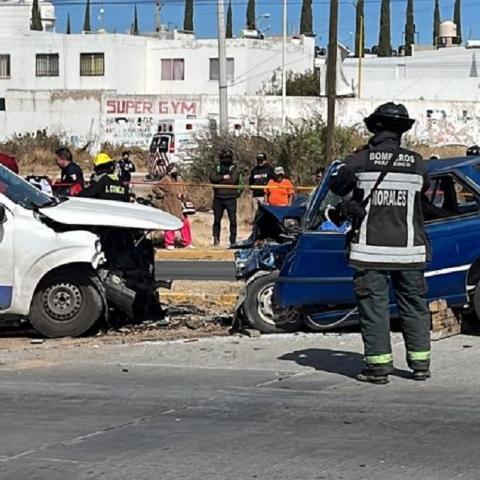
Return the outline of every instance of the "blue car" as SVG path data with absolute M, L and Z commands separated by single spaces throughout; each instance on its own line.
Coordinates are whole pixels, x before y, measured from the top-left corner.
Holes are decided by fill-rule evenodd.
M 431 179 L 431 187 L 423 198 L 426 227 L 432 250 L 432 259 L 427 268 L 428 300 L 445 299 L 451 308 L 458 310 L 473 310 L 480 319 L 480 157 L 466 157 L 428 161 L 428 169 Z M 335 206 L 341 199 L 329 192 L 329 182 L 332 171 L 332 167 L 310 199 L 302 220 L 302 229 L 284 257 L 276 281 L 273 298 L 274 303 L 283 309 L 295 309 L 302 313 L 303 320 L 316 331 L 359 322 L 353 286 L 353 270 L 347 263 L 345 250 L 346 244 L 344 231 L 332 228 L 328 218 L 329 207 Z M 392 293 L 391 302 L 392 315 L 396 310 L 395 299 Z

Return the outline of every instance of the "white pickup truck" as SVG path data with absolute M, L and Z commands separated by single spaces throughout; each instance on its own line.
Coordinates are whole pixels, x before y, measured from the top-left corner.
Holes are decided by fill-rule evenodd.
M 147 238 L 147 233 L 154 230 L 178 230 L 182 223 L 174 216 L 147 206 L 89 199 L 73 198 L 56 199 L 46 195 L 0 164 L 0 321 L 27 318 L 38 331 L 47 337 L 76 336 L 85 333 L 112 307 L 117 307 L 130 315 L 148 315 L 144 304 L 156 296 L 154 273 L 153 247 Z

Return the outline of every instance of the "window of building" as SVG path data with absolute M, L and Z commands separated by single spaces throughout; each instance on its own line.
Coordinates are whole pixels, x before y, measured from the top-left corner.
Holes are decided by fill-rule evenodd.
M 184 59 L 161 59 L 161 80 L 184 80 Z
M 6 109 L 6 104 L 5 99 L 4 97 L 0 97 L 0 111 L 5 111 Z
M 10 78 L 10 55 L 8 54 L 0 54 L 0 79 L 6 79 Z
M 59 54 L 36 54 L 36 77 L 46 77 L 59 76 Z
M 80 53 L 80 76 L 104 76 L 105 70 L 105 64 L 104 53 Z
M 210 72 L 209 76 L 210 80 L 214 80 L 219 81 L 219 63 L 218 58 L 210 58 Z M 234 77 L 234 58 L 227 58 L 226 68 L 227 72 L 227 81 L 233 81 Z

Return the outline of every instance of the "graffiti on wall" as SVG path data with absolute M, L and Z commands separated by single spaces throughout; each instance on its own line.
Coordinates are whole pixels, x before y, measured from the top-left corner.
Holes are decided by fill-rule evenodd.
M 108 97 L 104 99 L 102 126 L 102 138 L 105 142 L 117 145 L 134 146 L 145 148 L 149 146 L 152 136 L 156 133 L 159 120 L 182 118 L 197 118 L 200 114 L 200 100 L 195 98 L 191 99 L 177 99 L 173 97 L 157 97 L 117 96 L 115 97 Z

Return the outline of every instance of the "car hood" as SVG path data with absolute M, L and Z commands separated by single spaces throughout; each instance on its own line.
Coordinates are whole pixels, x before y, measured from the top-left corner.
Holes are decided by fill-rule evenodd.
M 132 203 L 71 197 L 55 206 L 40 208 L 39 212 L 48 218 L 56 222 L 68 225 L 101 226 L 146 230 L 177 230 L 182 227 L 182 222 L 176 217 L 163 211 L 147 206 Z

